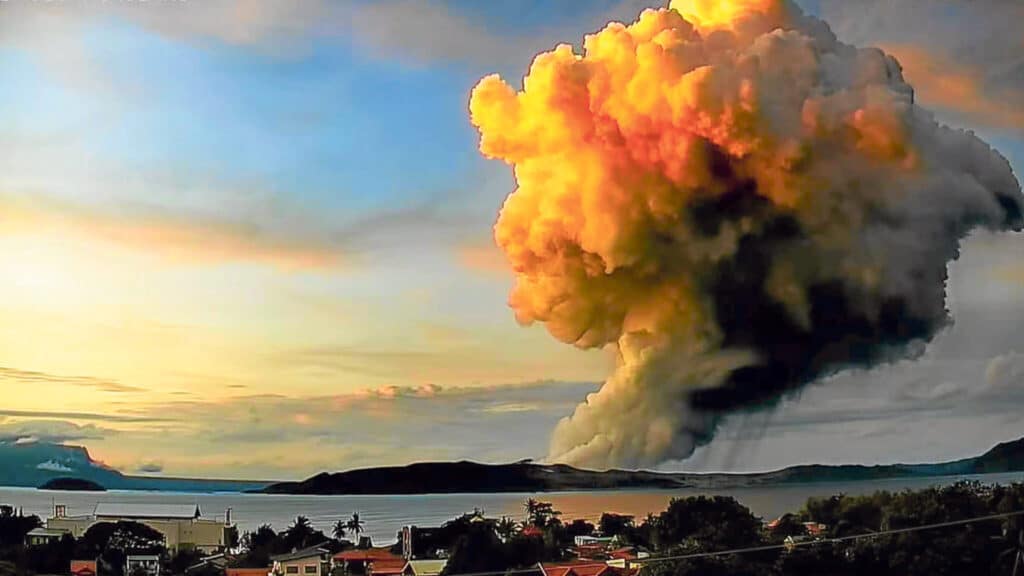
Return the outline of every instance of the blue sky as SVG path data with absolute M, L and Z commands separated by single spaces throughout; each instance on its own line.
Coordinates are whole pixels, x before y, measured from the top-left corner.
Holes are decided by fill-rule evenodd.
M 402 461 L 421 456 L 501 460 L 545 454 L 546 431 L 609 372 L 609 352 L 576 350 L 553 341 L 541 327 L 520 328 L 505 303 L 512 280 L 489 238 L 495 215 L 514 183 L 508 167 L 481 157 L 467 111 L 469 90 L 488 72 L 519 79 L 537 51 L 579 39 L 611 18 L 632 18 L 648 3 L 640 0 L 475 2 L 470 0 L 407 2 L 153 2 L 146 4 L 11 0 L 0 4 L 0 146 L 0 274 L 13 279 L 0 295 L 0 387 L 20 416 L 0 416 L 0 426 L 54 428 L 53 401 L 26 390 L 21 372 L 49 373 L 63 412 L 89 412 L 97 419 L 56 418 L 69 432 L 58 439 L 88 444 L 98 456 L 126 470 L 157 461 L 169 474 L 298 476 L 322 469 Z M 1013 5 L 990 14 L 984 2 L 962 4 L 963 14 L 917 2 L 918 14 L 880 2 L 864 2 L 860 14 L 835 0 L 800 3 L 829 21 L 842 39 L 860 44 L 891 43 L 903 27 L 913 31 L 961 20 L 974 26 L 946 44 L 916 31 L 908 42 L 976 80 L 992 105 L 961 108 L 924 89 L 918 98 L 950 123 L 975 128 L 1009 157 L 1018 175 L 1024 170 L 1024 126 L 1002 113 L 1024 100 L 1024 85 L 986 70 L 1021 65 L 1019 38 L 1008 38 L 994 22 L 1013 18 Z M 385 404 L 376 391 L 393 389 L 413 407 L 395 404 L 398 415 L 421 411 L 443 425 L 408 428 L 390 412 L 360 412 L 379 435 L 329 434 L 321 405 L 328 399 Z M 208 441 L 218 411 L 266 408 L 284 415 L 277 427 L 239 417 L 238 446 Z M 469 399 L 500 415 L 503 433 L 530 429 L 525 443 L 509 446 L 498 438 L 460 442 L 465 435 L 487 432 L 488 420 L 445 412 Z M 785 443 L 766 444 L 738 468 L 786 465 Z M 246 462 L 246 428 L 286 439 L 263 447 L 265 457 Z M 172 425 L 119 423 L 115 416 L 171 411 L 182 415 Z M 969 452 L 999 439 L 981 424 L 949 452 Z M 1020 238 L 1001 239 L 992 268 L 1013 265 Z M 112 381 L 144 390 L 128 393 L 81 386 L 72 376 Z M 820 423 L 796 429 L 810 456 L 827 459 L 830 450 L 811 447 Z M 287 460 L 311 436 L 323 444 L 315 459 Z M 1007 343 L 994 343 L 975 359 L 981 364 L 1014 352 Z M 873 443 L 866 441 L 841 454 L 845 459 L 870 459 Z M 397 448 L 382 437 L 408 438 L 423 438 L 420 449 Z M 157 440 L 171 430 L 193 456 Z M 721 469 L 723 459 L 703 452 L 697 465 Z M 905 450 L 931 442 L 919 428 Z M 1002 62 L 979 61 L 1013 43 Z M 893 25 L 868 29 L 858 23 L 872 17 Z M 813 411 L 816 392 L 793 411 Z M 446 392 L 408 393 L 430 384 Z M 999 295 L 1004 306 L 1022 294 Z M 732 454 L 727 435 L 718 449 Z

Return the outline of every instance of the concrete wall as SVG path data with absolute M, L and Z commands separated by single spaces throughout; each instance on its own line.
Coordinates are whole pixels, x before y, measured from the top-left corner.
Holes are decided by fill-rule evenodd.
M 46 527 L 50 529 L 60 530 L 71 533 L 74 538 L 80 538 L 96 520 L 90 517 L 65 517 L 63 518 L 52 518 L 47 520 Z
M 70 532 L 75 538 L 79 538 L 94 524 L 100 522 L 134 521 L 148 526 L 160 532 L 165 538 L 165 544 L 168 549 L 176 551 L 180 548 L 194 548 L 206 553 L 216 552 L 224 547 L 224 523 L 212 520 L 139 519 L 127 518 L 104 518 L 98 519 L 79 517 L 81 518 L 52 518 L 47 520 L 47 528 Z
M 309 559 L 296 560 L 279 563 L 281 572 L 285 576 L 326 576 L 323 564 L 318 558 L 307 558 Z M 316 571 L 307 572 L 306 569 L 313 569 L 314 566 Z M 289 568 L 295 571 L 289 572 Z

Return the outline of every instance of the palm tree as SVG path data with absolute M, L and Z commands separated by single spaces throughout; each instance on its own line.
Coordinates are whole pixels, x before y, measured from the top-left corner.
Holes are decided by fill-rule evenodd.
M 307 517 L 300 515 L 298 515 L 292 525 L 287 528 L 287 531 L 294 536 L 304 536 L 311 535 L 313 531 L 312 525 Z
M 546 526 L 552 521 L 557 519 L 562 513 L 553 509 L 553 505 L 548 502 L 544 502 L 529 498 L 524 504 L 524 508 L 527 514 L 527 518 L 526 522 L 537 527 L 542 528 Z
M 303 548 L 307 546 L 315 531 L 308 518 L 299 514 L 292 524 L 281 535 L 288 548 Z
M 501 537 L 506 540 L 510 539 L 517 532 L 517 523 L 511 518 L 507 516 L 503 516 L 498 522 L 496 526 L 496 530 Z
M 351 532 L 355 534 L 357 541 L 360 534 L 363 530 L 364 523 L 360 519 L 358 512 L 354 512 L 346 524 L 346 528 Z
M 344 539 L 348 527 L 345 521 L 339 520 L 333 525 L 332 533 L 335 539 L 340 540 Z
M 539 502 L 533 498 L 529 498 L 524 504 L 524 510 L 526 511 L 528 518 L 532 516 L 538 508 Z

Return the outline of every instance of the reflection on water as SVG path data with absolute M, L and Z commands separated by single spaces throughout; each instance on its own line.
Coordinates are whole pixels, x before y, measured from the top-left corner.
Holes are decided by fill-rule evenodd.
M 359 512 L 367 526 L 367 533 L 379 544 L 391 542 L 402 526 L 408 524 L 423 526 L 436 525 L 475 508 L 482 508 L 490 517 L 506 515 L 522 519 L 524 501 L 530 497 L 551 501 L 566 519 L 583 518 L 595 522 L 604 511 L 631 515 L 641 518 L 664 509 L 671 498 L 705 494 L 720 494 L 734 497 L 762 518 L 773 518 L 785 512 L 799 510 L 809 496 L 826 496 L 839 493 L 862 494 L 882 490 L 892 491 L 951 483 L 963 478 L 974 479 L 989 483 L 1024 482 L 1024 473 L 975 476 L 886 480 L 866 482 L 829 483 L 706 490 L 658 490 L 542 493 L 369 496 L 304 496 L 229 494 L 198 494 L 116 491 L 102 493 L 56 492 L 17 488 L 0 488 L 0 503 L 23 508 L 25 513 L 48 517 L 54 504 L 67 504 L 69 514 L 90 514 L 98 502 L 167 503 L 195 503 L 200 505 L 204 516 L 222 518 L 229 507 L 233 518 L 243 530 L 251 530 L 261 524 L 269 524 L 280 531 L 299 515 L 307 516 L 315 526 L 327 533 L 336 520 L 348 518 L 352 512 Z

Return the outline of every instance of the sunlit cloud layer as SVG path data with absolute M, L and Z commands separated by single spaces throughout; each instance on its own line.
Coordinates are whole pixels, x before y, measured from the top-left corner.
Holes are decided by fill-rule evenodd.
M 469 90 L 482 72 L 499 71 L 517 83 L 535 53 L 593 32 L 609 19 L 630 20 L 656 0 L 489 3 L 385 1 L 38 2 L 0 1 L 0 78 L 6 101 L 0 116 L 0 440 L 86 444 L 96 457 L 128 473 L 294 479 L 317 471 L 433 459 L 509 460 L 546 455 L 550 431 L 609 371 L 608 351 L 579 351 L 553 342 L 542 327 L 520 328 L 507 304 L 512 275 L 490 232 L 502 201 L 515 185 L 507 166 L 481 160 L 467 114 Z M 882 444 L 903 460 L 937 459 L 976 452 L 1005 437 L 1024 435 L 1019 417 L 1024 319 L 1015 312 L 1024 297 L 1023 240 L 1018 236 L 973 238 L 953 268 L 949 290 L 956 324 L 917 360 L 871 371 L 835 375 L 839 381 L 788 400 L 776 411 L 728 421 L 720 439 L 674 469 L 763 469 L 803 461 L 877 461 Z M 956 3 L 947 11 L 930 2 L 806 0 L 801 5 L 828 20 L 843 41 L 881 46 L 899 58 L 921 104 L 935 109 L 941 120 L 998 134 L 1018 176 L 1024 171 L 1021 4 L 994 0 Z
M 86 441 L 95 457 L 127 472 L 136 471 L 158 454 L 161 467 L 176 474 L 229 475 L 234 477 L 289 478 L 312 474 L 320 470 L 469 457 L 483 461 L 499 462 L 541 456 L 547 430 L 574 404 L 577 398 L 596 389 L 593 383 L 540 382 L 467 388 L 431 386 L 373 388 L 329 396 L 291 397 L 272 394 L 237 396 L 214 401 L 199 398 L 136 406 L 142 418 L 152 417 L 153 421 L 135 425 L 116 422 L 80 425 L 49 419 L 56 415 L 40 414 L 40 418 L 0 424 L 0 437 L 63 441 Z M 488 434 L 472 432 L 487 428 Z
M 310 269 L 338 267 L 342 264 L 342 250 L 337 246 L 318 245 L 312 238 L 304 242 L 302 238 L 278 238 L 255 227 L 223 221 L 213 221 L 196 216 L 192 217 L 141 213 L 105 213 L 95 209 L 50 201 L 33 201 L 27 198 L 0 197 L 0 209 L 4 210 L 5 222 L 0 235 L 25 235 L 46 234 L 67 236 L 69 242 L 101 241 L 149 254 L 171 263 L 196 264 L 234 262 L 252 262 L 285 268 Z
M 878 45 L 895 55 L 903 66 L 905 75 L 915 88 L 919 101 L 944 113 L 966 127 L 978 126 L 999 131 L 1024 132 L 1024 120 L 1019 103 L 1024 101 L 1024 43 L 1018 23 L 1024 18 L 1024 4 L 999 0 L 939 3 L 922 0 L 895 2 L 884 0 L 847 1 L 843 0 L 819 0 L 810 3 L 818 6 L 821 14 L 843 40 L 862 45 Z

